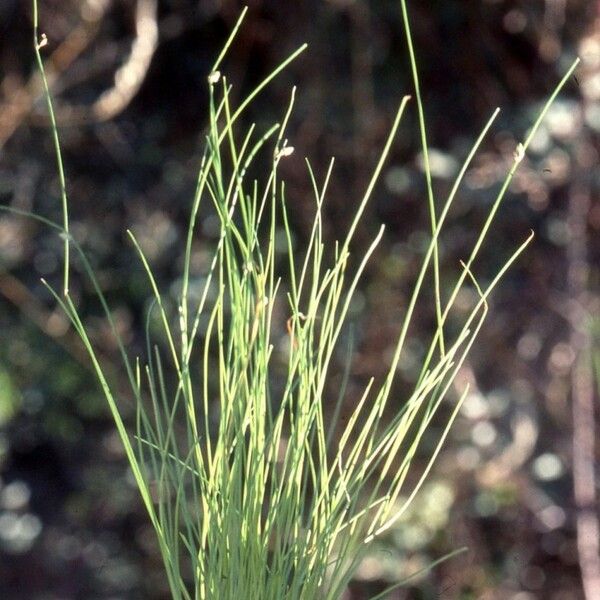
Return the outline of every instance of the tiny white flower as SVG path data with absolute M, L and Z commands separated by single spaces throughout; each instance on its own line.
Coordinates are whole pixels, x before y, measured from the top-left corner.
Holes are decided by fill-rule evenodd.
M 42 33 L 39 41 L 37 47 L 38 50 L 42 48 L 48 44 L 48 39 L 45 33 Z
M 513 154 L 514 159 L 516 163 L 520 163 L 523 159 L 525 155 L 525 149 L 522 143 L 519 143 L 516 148 Z
M 220 71 L 216 70 L 218 71 L 214 71 L 209 74 L 208 79 L 209 84 L 213 85 L 217 83 L 220 79 L 221 75 Z
M 280 149 L 275 151 L 275 156 L 276 160 L 281 159 L 279 158 L 289 157 L 294 152 L 295 148 L 292 146 L 285 146 L 285 145 Z

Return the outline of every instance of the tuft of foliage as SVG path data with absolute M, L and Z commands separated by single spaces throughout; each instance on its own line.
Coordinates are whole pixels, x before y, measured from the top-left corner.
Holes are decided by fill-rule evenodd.
M 512 164 L 456 282 L 445 298 L 440 289 L 438 242 L 448 214 L 469 165 L 500 110 L 494 112 L 466 158 L 447 199 L 437 207 L 433 191 L 424 114 L 406 3 L 401 3 L 413 77 L 427 184 L 431 235 L 400 331 L 387 375 L 379 385 L 371 378 L 344 426 L 338 420 L 344 389 L 329 420 L 324 409 L 324 396 L 348 311 L 362 274 L 384 232 L 383 226 L 363 256 L 351 256 L 352 240 L 387 157 L 410 97 L 402 98 L 379 159 L 343 240 L 323 240 L 321 213 L 334 163 L 332 159 L 323 182 L 318 182 L 308 161 L 307 168 L 314 190 L 315 212 L 308 246 L 298 253 L 294 248 L 279 163 L 292 153 L 285 131 L 294 103 L 295 89 L 282 121 L 261 132 L 252 125 L 244 135 L 238 135 L 240 117 L 270 81 L 304 50 L 303 46 L 285 60 L 236 106 L 231 105 L 231 84 L 218 70 L 244 18 L 244 11 L 207 79 L 210 101 L 208 134 L 189 221 L 178 306 L 170 307 L 133 232 L 127 231 L 147 274 L 155 301 L 147 316 L 145 358 L 130 358 L 114 325 L 109 307 L 82 248 L 70 234 L 67 195 L 58 133 L 40 51 L 45 38 L 38 35 L 37 2 L 33 0 L 35 21 L 34 44 L 44 83 L 62 189 L 63 223 L 59 225 L 37 216 L 64 237 L 64 280 L 61 292 L 47 286 L 70 320 L 86 348 L 113 417 L 144 504 L 155 531 L 173 599 L 265 600 L 340 599 L 369 545 L 400 519 L 424 482 L 468 391 L 464 389 L 447 419 L 426 467 L 408 492 L 405 485 L 415 453 L 485 320 L 488 295 L 531 240 L 531 234 L 481 289 L 471 271 L 511 181 L 548 108 L 577 65 L 571 67 L 516 150 Z M 127 430 L 117 398 L 69 292 L 71 248 L 89 276 L 117 340 L 137 410 L 134 433 Z M 417 303 L 429 282 L 434 292 L 436 324 L 413 391 L 397 408 L 389 403 L 392 384 Z M 199 292 L 190 266 L 200 204 L 210 202 L 220 224 L 220 235 Z M 274 385 L 273 362 L 274 338 L 283 326 L 276 320 L 276 308 L 284 305 L 288 314 L 285 382 Z M 474 285 L 479 295 L 457 331 L 449 332 L 445 324 L 463 285 Z M 282 224 L 286 234 L 288 263 L 283 276 L 275 259 L 276 231 Z M 267 155 L 270 167 L 262 179 L 249 181 L 247 174 L 256 157 Z M 150 323 L 156 316 L 161 326 L 162 340 L 153 340 Z

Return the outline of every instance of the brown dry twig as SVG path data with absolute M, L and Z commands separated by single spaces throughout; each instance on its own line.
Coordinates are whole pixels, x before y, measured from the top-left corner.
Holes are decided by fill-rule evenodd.
M 90 110 L 92 120 L 99 121 L 105 121 L 113 118 L 124 110 L 130 103 L 138 92 L 146 76 L 158 44 L 157 0 L 138 0 L 136 7 L 135 25 L 136 29 L 136 36 L 129 56 L 125 63 L 117 70 L 115 74 L 113 87 L 107 90 L 95 101 Z
M 567 314 L 570 327 L 570 344 L 576 357 L 571 372 L 571 388 L 573 431 L 573 480 L 576 515 L 577 546 L 584 593 L 587 600 L 600 599 L 600 525 L 598 515 L 598 500 L 595 483 L 595 445 L 596 430 L 594 406 L 595 398 L 592 362 L 592 308 L 593 296 L 589 288 L 590 281 L 589 240 L 587 225 L 591 207 L 591 174 L 597 167 L 597 161 L 589 151 L 591 142 L 588 135 L 582 132 L 575 148 L 575 168 L 569 194 L 568 222 L 569 240 L 567 251 L 569 301 L 567 307 Z M 589 81 L 598 75 L 597 63 L 582 52 L 583 61 L 580 76 L 584 103 L 595 99 L 588 93 L 595 88 L 589 85 Z M 583 49 L 587 40 L 600 37 L 600 11 L 589 33 L 580 44 Z

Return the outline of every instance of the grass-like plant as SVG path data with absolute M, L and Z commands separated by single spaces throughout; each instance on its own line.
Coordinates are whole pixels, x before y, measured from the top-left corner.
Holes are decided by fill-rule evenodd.
M 285 132 L 294 102 L 294 90 L 282 121 L 263 132 L 252 126 L 241 136 L 241 116 L 270 81 L 305 49 L 301 46 L 235 107 L 231 103 L 231 85 L 219 69 L 244 16 L 244 11 L 208 77 L 209 125 L 185 242 L 181 293 L 176 308 L 166 300 L 132 231 L 127 232 L 147 273 L 154 300 L 146 321 L 147 356 L 131 359 L 113 326 L 137 410 L 134 432 L 128 431 L 119 402 L 69 292 L 70 249 L 89 276 L 112 326 L 111 311 L 82 248 L 70 234 L 67 197 L 58 133 L 47 83 L 46 97 L 54 138 L 63 198 L 63 225 L 38 217 L 64 236 L 63 290 L 48 288 L 67 315 L 86 348 L 111 411 L 145 507 L 154 528 L 173 599 L 240 600 L 334 600 L 341 597 L 371 542 L 395 524 L 415 497 L 430 470 L 466 394 L 466 388 L 450 412 L 426 467 L 410 490 L 406 490 L 407 475 L 420 442 L 472 346 L 486 316 L 488 295 L 532 238 L 525 240 L 481 289 L 471 270 L 516 170 L 548 108 L 577 65 L 571 67 L 516 150 L 511 166 L 452 290 L 441 290 L 437 242 L 465 172 L 499 111 L 494 112 L 466 158 L 447 199 L 440 206 L 435 201 L 428 158 L 425 120 L 405 1 L 401 5 L 414 83 L 428 193 L 431 235 L 410 299 L 387 374 L 378 385 L 371 379 L 345 424 L 338 423 L 343 390 L 331 412 L 324 407 L 336 351 L 354 293 L 367 263 L 384 233 L 383 226 L 363 255 L 352 255 L 352 240 L 386 160 L 410 97 L 403 98 L 372 176 L 343 240 L 324 240 L 321 212 L 333 166 L 331 161 L 323 182 L 318 182 L 308 161 L 306 169 L 314 190 L 315 214 L 307 246 L 295 251 L 279 164 L 293 151 Z M 416 306 L 426 286 L 432 286 L 437 324 L 413 391 L 407 398 L 389 400 L 393 381 Z M 209 202 L 220 222 L 220 235 L 199 294 L 195 288 L 191 259 L 200 205 Z M 446 325 L 458 294 L 465 284 L 476 287 L 478 297 L 455 334 Z M 286 335 L 286 374 L 278 380 L 273 373 L 274 346 Z M 280 266 L 275 254 L 276 232 L 282 225 L 287 235 L 287 264 Z M 249 180 L 248 170 L 259 155 L 269 167 L 260 180 Z M 35 3 L 35 52 L 45 82 Z M 152 340 L 151 321 L 158 317 L 162 339 Z

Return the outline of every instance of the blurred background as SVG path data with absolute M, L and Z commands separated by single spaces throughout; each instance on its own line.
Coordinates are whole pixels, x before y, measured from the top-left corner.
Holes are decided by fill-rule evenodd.
M 503 111 L 467 174 L 440 246 L 445 290 L 453 283 L 512 161 L 513 151 L 533 122 L 544 101 L 578 54 L 583 60 L 545 120 L 515 178 L 474 269 L 484 283 L 533 229 L 535 240 L 493 295 L 488 320 L 456 384 L 472 389 L 430 477 L 406 518 L 372 549 L 347 594 L 347 600 L 363 600 L 460 545 L 469 549 L 388 597 L 395 599 L 598 600 L 600 592 L 593 408 L 598 399 L 598 280 L 600 215 L 598 157 L 600 122 L 600 3 L 593 0 L 412 0 L 409 4 L 427 119 L 435 193 L 441 203 L 477 135 L 497 105 Z M 84 245 L 110 301 L 119 330 L 134 349 L 140 347 L 150 291 L 124 230 L 134 229 L 164 289 L 176 295 L 185 229 L 202 150 L 207 111 L 207 74 L 242 7 L 242 2 L 217 0 L 115 0 L 40 0 L 40 28 L 49 41 L 42 50 L 56 104 L 70 198 L 73 235 Z M 167 599 L 167 587 L 153 537 L 103 397 L 78 339 L 39 281 L 61 282 L 62 240 L 42 224 L 1 212 L 0 227 L 0 598 L 10 600 Z M 413 91 L 398 0 L 249 0 L 249 13 L 223 68 L 240 96 L 306 40 L 310 48 L 261 95 L 248 118 L 261 127 L 281 119 L 293 84 L 300 88 L 288 132 L 296 152 L 282 163 L 298 249 L 306 239 L 313 214 L 312 192 L 303 157 L 308 155 L 321 177 L 332 154 L 337 160 L 325 209 L 327 238 L 341 237 L 371 173 L 400 99 Z M 411 104 L 355 242 L 358 256 L 384 222 L 386 235 L 366 273 L 352 316 L 355 324 L 348 402 L 360 394 L 368 376 L 384 374 L 430 230 L 415 104 Z M 60 221 L 60 194 L 51 138 L 32 47 L 32 8 L 26 0 L 1 0 L 0 5 L 0 203 Z M 432 331 L 432 311 L 422 304 L 398 370 L 398 405 L 415 380 Z M 75 269 L 72 292 L 104 360 L 116 363 L 116 347 L 92 290 Z M 201 215 L 199 269 L 205 264 L 216 235 L 214 216 Z M 440 418 L 423 445 L 423 462 L 440 435 Z M 469 309 L 469 294 L 458 298 L 458 311 Z M 132 407 L 125 398 L 122 410 L 132 418 Z

